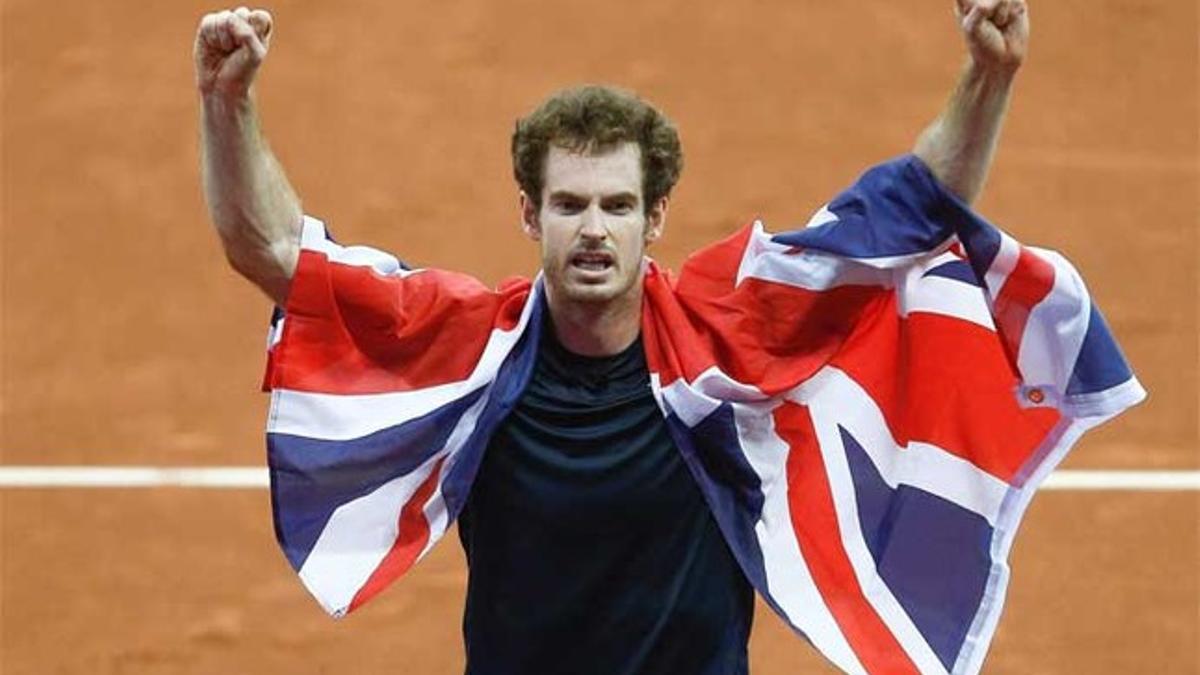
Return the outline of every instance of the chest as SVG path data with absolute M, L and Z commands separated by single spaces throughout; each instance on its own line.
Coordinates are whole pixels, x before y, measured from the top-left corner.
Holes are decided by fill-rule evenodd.
M 696 484 L 668 433 L 667 426 L 647 385 L 600 391 L 563 391 L 560 383 L 535 381 L 494 436 L 473 487 L 472 502 L 494 513 L 501 512 L 567 537 L 621 532 L 631 535 L 669 531 L 681 521 L 707 509 Z

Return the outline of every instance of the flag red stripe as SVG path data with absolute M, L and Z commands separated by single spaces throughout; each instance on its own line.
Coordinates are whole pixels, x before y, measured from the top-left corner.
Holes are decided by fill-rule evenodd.
M 1015 395 L 1018 383 L 996 334 L 981 326 L 949 316 L 917 311 L 902 319 L 897 315 L 893 299 L 872 319 L 864 322 L 831 363 L 861 385 L 881 410 L 893 438 L 902 446 L 912 441 L 930 443 L 967 460 L 1002 480 L 1010 481 L 1058 421 L 1060 414 L 1052 408 L 1021 408 Z M 893 349 L 882 349 L 881 345 L 894 345 Z
M 917 668 L 881 618 L 864 596 L 844 547 L 825 466 L 807 407 L 785 401 L 774 413 L 776 432 L 788 444 L 787 479 L 790 518 L 802 553 L 821 596 L 860 662 L 870 673 L 917 673 Z
M 352 611 L 368 601 L 393 581 L 403 575 L 414 563 L 428 542 L 430 535 L 430 526 L 424 514 L 424 509 L 438 483 L 444 458 L 436 463 L 429 475 L 420 485 L 402 509 L 398 521 L 398 536 L 392 547 L 351 601 L 348 611 Z
M 645 311 L 643 331 L 650 368 L 659 375 L 663 387 L 682 376 L 691 381 L 718 362 L 732 379 L 754 385 L 769 396 L 790 390 L 820 370 L 839 350 L 859 320 L 890 293 L 887 289 L 867 286 L 844 286 L 816 292 L 785 284 L 753 278 L 743 279 L 736 289 L 722 296 L 709 295 L 709 291 L 682 286 L 673 292 L 660 274 L 646 278 L 647 302 L 653 303 L 653 311 Z
M 1006 279 L 993 304 L 998 332 L 1003 336 L 1013 363 L 1017 363 L 1021 343 L 1030 312 L 1053 289 L 1055 274 L 1053 266 L 1039 257 L 1027 248 L 1022 246 L 1015 267 Z
M 494 292 L 469 276 L 431 269 L 407 276 L 381 276 L 368 267 L 331 263 L 322 252 L 302 251 L 289 298 L 283 339 L 272 355 L 268 380 L 271 388 L 342 394 L 355 394 L 409 391 L 463 380 L 473 371 L 495 327 L 506 331 L 516 325 L 530 288 L 529 281 L 509 283 Z

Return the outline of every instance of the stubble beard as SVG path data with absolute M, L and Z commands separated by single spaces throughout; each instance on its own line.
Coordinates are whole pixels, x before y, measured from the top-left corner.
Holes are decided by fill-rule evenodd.
M 565 303 L 575 305 L 594 311 L 615 308 L 634 293 L 634 287 L 641 279 L 641 264 L 631 273 L 620 261 L 615 271 L 617 278 L 612 282 L 600 284 L 591 284 L 567 280 L 571 273 L 569 261 L 553 261 L 542 259 L 546 282 L 556 303 Z

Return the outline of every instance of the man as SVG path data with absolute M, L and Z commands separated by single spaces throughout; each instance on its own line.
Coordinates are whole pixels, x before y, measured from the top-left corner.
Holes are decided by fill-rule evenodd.
M 815 225 L 863 219 L 863 228 L 818 228 L 771 238 L 755 228 L 697 255 L 675 285 L 643 253 L 662 234 L 682 159 L 676 130 L 661 113 L 632 95 L 599 86 L 557 93 L 519 123 L 512 142 L 524 233 L 541 247 L 542 277 L 492 291 L 463 276 L 434 270 L 409 272 L 387 254 L 329 243 L 321 223 L 306 216 L 259 130 L 251 86 L 270 45 L 270 15 L 241 8 L 204 17 L 195 44 L 202 110 L 204 192 L 230 264 L 287 312 L 267 378 L 274 394 L 270 438 L 277 532 L 291 561 L 326 608 L 337 615 L 361 605 L 416 561 L 457 516 L 470 570 L 464 625 L 468 672 L 745 673 L 755 586 L 771 606 L 845 670 L 977 671 L 996 619 L 1006 573 L 1004 521 L 1020 516 L 1000 498 L 965 496 L 971 518 L 904 494 L 881 510 L 868 496 L 914 484 L 952 500 L 959 498 L 925 474 L 897 478 L 905 469 L 853 469 L 859 522 L 830 519 L 836 495 L 814 507 L 798 501 L 837 487 L 815 480 L 800 448 L 822 430 L 822 397 L 842 386 L 837 425 L 851 465 L 858 459 L 853 395 L 876 379 L 847 359 L 884 316 L 894 318 L 892 286 L 915 303 L 927 276 L 995 275 L 1006 241 L 964 209 L 982 189 L 1016 71 L 1025 57 L 1029 17 L 1021 0 L 960 0 L 956 6 L 970 59 L 942 115 L 919 137 L 912 158 L 876 169 L 816 217 Z M 1087 401 L 1119 401 L 1072 417 L 1066 413 L 1092 370 L 1075 365 L 1109 345 L 1101 336 L 1076 349 L 1065 380 L 1040 384 L 1017 355 L 991 343 L 1002 392 L 1020 371 L 1024 407 L 1038 407 L 1049 396 L 1059 408 L 1026 413 L 1005 400 L 1029 437 L 1018 460 L 971 454 L 969 469 L 935 452 L 923 471 L 964 475 L 974 491 L 1004 497 L 992 474 L 1004 474 L 1025 495 L 1021 473 L 1070 445 L 1058 442 L 1140 397 L 1131 373 L 1086 389 Z M 941 580 L 968 601 L 896 575 L 905 543 L 886 539 L 912 522 L 939 530 L 919 537 L 932 556 L 953 534 L 968 546 L 968 563 L 946 563 Z M 996 331 L 1030 354 L 1021 337 L 1039 322 L 1026 297 L 991 289 Z M 869 568 L 823 548 L 825 532 L 857 528 Z M 901 216 L 923 222 L 922 244 L 856 256 L 864 244 L 900 238 Z M 1005 271 L 1012 287 L 1033 288 L 1051 263 L 1028 262 L 1023 253 Z M 858 587 L 878 572 L 895 600 Z M 755 443 L 790 446 L 792 454 L 758 453 Z M 972 301 L 983 307 L 982 281 L 967 279 Z M 951 233 L 961 240 L 967 260 L 953 259 Z M 779 539 L 775 507 L 784 509 L 787 537 Z M 782 287 L 827 290 L 817 299 Z M 1124 364 L 1109 356 L 1105 373 Z M 919 258 L 926 267 L 895 267 Z

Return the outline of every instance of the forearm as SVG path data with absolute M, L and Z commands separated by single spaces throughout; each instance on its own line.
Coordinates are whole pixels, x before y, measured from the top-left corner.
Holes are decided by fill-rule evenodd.
M 298 257 L 300 228 L 302 213 L 300 202 L 260 130 L 255 104 L 249 95 L 230 97 L 214 94 L 201 97 L 202 172 L 205 194 L 212 221 L 220 237 L 228 260 L 237 271 L 264 290 L 278 304 L 284 304 Z
M 982 189 L 993 158 L 1011 92 L 1016 69 L 985 69 L 970 59 L 942 113 L 921 133 L 913 150 L 914 154 L 924 161 L 941 183 L 969 204 L 975 201 Z

